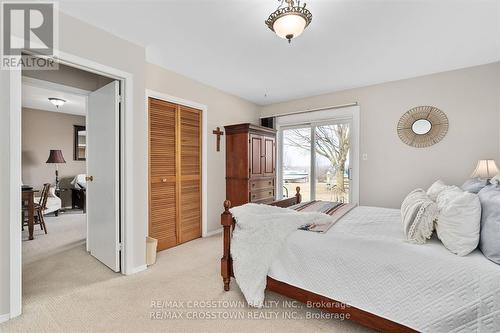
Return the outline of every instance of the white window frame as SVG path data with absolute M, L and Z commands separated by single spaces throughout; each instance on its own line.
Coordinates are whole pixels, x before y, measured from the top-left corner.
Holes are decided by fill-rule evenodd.
M 359 149 L 360 121 L 360 110 L 359 106 L 350 106 L 345 108 L 330 109 L 297 114 L 293 114 L 276 118 L 276 128 L 278 132 L 277 140 L 278 142 L 277 147 L 278 151 L 277 156 L 277 186 L 276 191 L 278 198 L 282 198 L 283 194 L 283 181 L 282 177 L 283 173 L 283 130 L 298 128 L 310 127 L 311 131 L 311 154 L 310 175 L 309 173 L 310 182 L 311 200 L 314 200 L 316 183 L 316 155 L 313 150 L 315 145 L 315 130 L 317 126 L 328 125 L 349 122 L 351 127 L 350 130 L 351 145 L 350 168 L 351 168 L 350 175 L 350 202 L 354 204 L 359 204 L 359 159 L 360 153 Z

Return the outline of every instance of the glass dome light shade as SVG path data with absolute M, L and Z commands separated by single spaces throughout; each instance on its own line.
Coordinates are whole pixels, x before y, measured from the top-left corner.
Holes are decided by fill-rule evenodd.
M 298 37 L 304 30 L 306 26 L 306 22 L 305 18 L 300 15 L 294 14 L 287 14 L 289 15 L 284 15 L 276 20 L 273 25 L 273 29 L 278 36 L 285 39 L 289 39 Z

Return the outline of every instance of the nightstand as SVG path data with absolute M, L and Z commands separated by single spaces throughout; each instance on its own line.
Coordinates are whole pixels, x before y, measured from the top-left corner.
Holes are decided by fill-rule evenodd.
M 55 189 L 55 195 L 61 199 L 61 209 L 57 211 L 54 212 L 55 216 L 58 216 L 59 214 L 59 212 L 64 212 L 65 210 L 63 205 L 62 204 L 62 199 L 63 201 L 62 194 L 67 191 L 69 190 L 66 188 L 58 188 L 60 189 Z
M 81 189 L 71 188 L 72 194 L 72 209 L 82 209 L 85 214 L 86 210 L 86 189 Z

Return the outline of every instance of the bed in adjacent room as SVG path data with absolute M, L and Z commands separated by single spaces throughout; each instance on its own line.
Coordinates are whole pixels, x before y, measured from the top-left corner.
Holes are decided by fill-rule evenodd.
M 267 289 L 304 302 L 329 302 L 334 305 L 319 306 L 322 310 L 349 313 L 351 320 L 381 331 L 404 332 L 418 331 L 429 332 L 497 332 L 500 327 L 500 266 L 489 260 L 477 249 L 466 256 L 458 256 L 451 252 L 434 236 L 424 245 L 407 242 L 402 228 L 400 210 L 374 207 L 356 207 L 348 212 L 323 233 L 294 230 L 287 237 L 267 269 Z M 226 201 L 226 210 L 221 217 L 224 228 L 224 256 L 222 260 L 222 274 L 225 284 L 225 290 L 229 290 L 229 280 L 234 271 L 231 255 L 231 233 L 235 222 Z M 272 203 L 282 207 L 289 207 L 301 201 L 298 192 L 296 197 Z M 349 305 L 345 307 L 334 306 L 341 303 Z

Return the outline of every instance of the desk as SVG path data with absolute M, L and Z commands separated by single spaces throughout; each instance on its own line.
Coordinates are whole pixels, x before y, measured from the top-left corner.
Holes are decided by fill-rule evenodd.
M 29 240 L 33 240 L 34 226 L 34 194 L 39 191 L 35 190 L 30 189 L 32 190 L 22 190 L 22 206 L 27 210 L 28 214 L 28 222 Z M 24 213 L 23 215 L 23 224 L 24 222 Z

